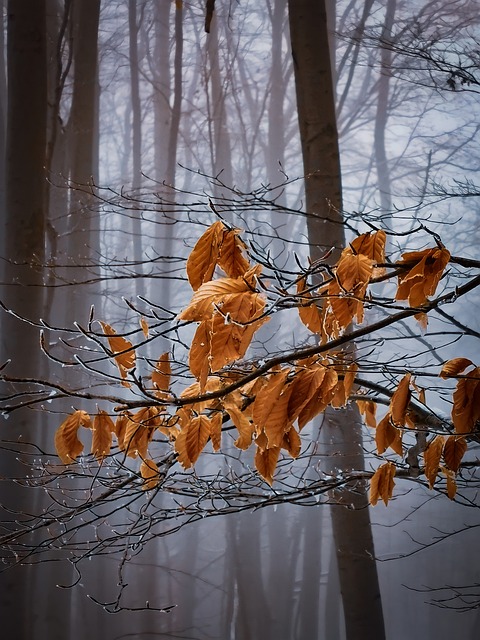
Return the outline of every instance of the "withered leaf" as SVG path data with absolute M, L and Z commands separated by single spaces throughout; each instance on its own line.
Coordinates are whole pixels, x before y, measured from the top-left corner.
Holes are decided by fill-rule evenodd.
M 441 378 L 446 379 L 450 377 L 454 377 L 462 373 L 465 369 L 474 364 L 472 361 L 466 358 L 455 358 L 448 361 L 444 364 L 442 369 L 439 375 Z
M 396 472 L 396 468 L 394 464 L 390 462 L 387 462 L 379 467 L 371 478 L 370 487 L 370 504 L 374 507 L 377 503 L 379 498 L 383 500 L 386 506 L 388 505 L 388 501 L 392 498 L 393 490 L 395 483 L 393 479 Z
M 302 322 L 308 329 L 314 333 L 320 333 L 322 328 L 321 315 L 320 311 L 315 301 L 312 301 L 312 296 L 310 292 L 305 290 L 305 278 L 300 278 L 297 283 L 297 294 L 300 298 L 301 306 L 298 307 L 299 317 Z
M 225 230 L 223 236 L 218 259 L 218 264 L 229 277 L 236 278 L 245 274 L 251 266 L 244 254 L 246 248 L 239 236 L 240 230 L 236 229 L 232 230 Z
M 80 426 L 91 428 L 91 420 L 89 414 L 82 410 L 75 411 L 65 419 L 55 433 L 55 445 L 57 453 L 64 464 L 72 463 L 83 451 L 84 446 L 77 437 L 77 433 Z
M 390 408 L 391 418 L 394 425 L 403 427 L 405 425 L 406 415 L 411 397 L 410 382 L 411 378 L 411 374 L 407 373 L 398 385 L 390 400 Z
M 430 489 L 433 488 L 439 469 L 443 450 L 445 442 L 445 436 L 437 435 L 430 443 L 424 452 L 425 470 L 425 475 L 429 483 Z
M 255 456 L 255 465 L 257 470 L 267 483 L 271 486 L 273 482 L 273 475 L 275 471 L 280 452 L 280 447 L 275 446 L 270 448 L 260 449 L 258 446 Z
M 154 488 L 158 485 L 159 481 L 159 472 L 158 467 L 154 460 L 148 458 L 143 460 L 140 467 L 140 471 L 141 475 L 144 480 L 142 487 L 143 490 L 149 490 Z
M 188 280 L 193 290 L 196 291 L 202 284 L 211 280 L 213 276 L 219 255 L 219 251 L 225 227 L 221 221 L 215 221 L 198 240 L 188 258 L 186 268 Z
M 93 418 L 91 451 L 100 462 L 110 452 L 112 441 L 112 433 L 115 433 L 115 425 L 113 421 L 106 411 L 100 410 Z
M 443 457 L 448 468 L 455 473 L 458 472 L 461 462 L 467 450 L 467 443 L 464 437 L 452 435 L 447 437 L 443 451 Z
M 403 455 L 402 444 L 402 432 L 392 424 L 390 413 L 387 413 L 383 419 L 377 424 L 375 437 L 378 453 L 383 454 L 389 446 L 395 453 L 401 456 Z
M 136 363 L 136 355 L 132 343 L 121 336 L 116 335 L 115 331 L 108 323 L 100 322 L 104 333 L 107 337 L 110 349 L 113 354 L 114 358 L 119 370 L 124 386 L 131 386 L 126 380 L 127 372 L 135 367 Z

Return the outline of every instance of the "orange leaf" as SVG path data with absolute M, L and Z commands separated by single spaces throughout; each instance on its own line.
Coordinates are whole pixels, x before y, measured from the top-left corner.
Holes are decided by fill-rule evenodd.
M 232 230 L 225 230 L 219 252 L 218 264 L 229 277 L 236 278 L 245 274 L 250 267 L 249 260 L 245 257 L 243 252 L 246 248 L 244 243 L 239 237 L 240 229 L 234 229 Z
M 401 431 L 394 426 L 391 421 L 391 416 L 388 412 L 383 419 L 377 425 L 375 438 L 378 452 L 379 454 L 383 454 L 389 446 L 395 453 L 401 456 L 403 455 L 402 444 L 402 438 Z
M 218 260 L 220 246 L 225 228 L 221 221 L 215 221 L 199 239 L 195 245 L 187 261 L 186 269 L 188 279 L 193 290 L 196 291 L 202 284 L 211 280 Z
M 212 445 L 214 451 L 219 451 L 221 446 L 222 419 L 222 412 L 217 412 L 211 417 L 209 421 L 210 437 Z
M 117 336 L 115 331 L 111 326 L 104 322 L 100 322 L 104 333 L 107 337 L 110 349 L 112 352 L 122 378 L 125 381 L 127 372 L 135 367 L 136 363 L 136 355 L 132 343 L 121 336 Z M 126 386 L 130 386 L 129 382 L 122 382 Z
M 407 373 L 401 381 L 392 396 L 390 402 L 390 411 L 393 424 L 397 426 L 405 426 L 406 415 L 411 397 L 410 384 L 411 374 Z
M 317 394 L 325 376 L 327 369 L 321 365 L 314 365 L 307 369 L 300 369 L 295 375 L 292 382 L 292 392 L 289 401 L 288 413 L 289 417 L 289 421 L 293 423 L 298 417 L 303 409 L 312 398 Z
M 252 407 L 252 416 L 257 432 L 264 431 L 268 439 L 268 447 L 280 447 L 283 439 L 283 435 L 290 429 L 291 423 L 288 418 L 288 409 L 289 399 L 292 392 L 292 387 L 287 380 L 290 370 L 284 370 L 278 374 L 273 374 L 267 382 L 258 393 Z
M 273 480 L 273 476 L 278 460 L 280 452 L 280 447 L 274 445 L 274 447 L 263 449 L 257 448 L 257 451 L 255 455 L 255 464 L 256 468 L 260 474 L 271 487 Z
M 446 362 L 443 367 L 439 375 L 441 378 L 446 379 L 450 377 L 455 377 L 463 372 L 465 369 L 474 364 L 472 361 L 466 358 L 455 358 Z
M 145 338 L 148 338 L 149 336 L 149 328 L 148 323 L 144 317 L 142 316 L 140 319 L 140 325 Z
M 396 296 L 396 300 L 403 300 L 408 299 L 409 307 L 420 307 L 427 302 L 428 296 L 433 295 L 439 282 L 444 270 L 450 259 L 450 253 L 445 249 L 434 248 L 422 251 L 406 253 L 401 256 L 401 260 L 396 264 L 404 265 L 409 267 L 406 273 L 402 273 L 398 278 L 399 284 Z
M 77 410 L 66 418 L 57 430 L 55 434 L 55 445 L 57 453 L 64 464 L 68 464 L 72 462 L 82 453 L 84 446 L 77 437 L 77 433 L 80 426 L 91 428 L 91 420 L 89 414 L 82 410 Z
M 152 438 L 155 430 L 161 423 L 160 410 L 156 407 L 148 407 L 139 410 L 136 414 L 128 416 L 124 437 L 124 444 L 126 452 L 129 457 L 136 458 L 139 454 L 143 459 L 147 458 L 147 452 L 148 444 Z
M 439 470 L 440 462 L 445 442 L 445 436 L 437 435 L 430 443 L 424 452 L 425 470 L 425 475 L 428 480 L 430 489 L 432 489 Z
M 246 411 L 242 411 L 239 406 L 242 400 L 242 398 L 238 392 L 233 392 L 223 399 L 223 405 L 239 433 L 239 436 L 234 444 L 238 448 L 244 450 L 248 449 L 251 445 L 254 431 L 254 426 L 252 420 Z
M 142 477 L 145 481 L 142 486 L 142 489 L 147 490 L 153 489 L 158 485 L 160 477 L 158 468 L 156 463 L 151 459 L 146 458 L 142 463 L 140 467 L 140 472 Z
M 300 453 L 301 449 L 301 441 L 300 436 L 294 427 L 292 426 L 288 431 L 284 433 L 282 441 L 281 448 L 286 450 L 292 458 L 296 459 Z
M 448 497 L 452 500 L 454 499 L 457 491 L 457 487 L 455 478 L 455 474 L 452 470 L 445 467 L 441 468 L 442 473 L 446 476 L 447 486 L 447 493 Z
M 238 278 L 222 278 L 202 284 L 194 294 L 189 304 L 178 316 L 179 320 L 199 321 L 200 322 L 210 318 L 217 307 L 221 307 L 223 301 L 226 296 L 251 291 L 250 285 L 243 276 Z
M 209 357 L 210 351 L 210 345 L 211 337 L 210 328 L 206 322 L 202 322 L 197 328 L 196 332 L 192 341 L 189 354 L 189 366 L 192 373 L 200 382 L 200 388 L 197 394 L 202 391 L 210 371 Z
M 467 444 L 465 438 L 452 435 L 447 437 L 443 452 L 443 457 L 448 468 L 457 474 L 461 462 L 467 449 Z
M 366 425 L 372 428 L 376 428 L 377 425 L 376 420 L 376 410 L 377 406 L 375 402 L 366 400 L 356 400 L 358 406 L 360 414 L 364 416 Z
M 361 235 L 354 239 L 349 245 L 356 254 L 363 254 L 376 263 L 385 263 L 385 256 L 386 234 L 384 230 L 380 230 L 373 233 L 369 232 Z
M 301 321 L 308 329 L 314 333 L 320 333 L 321 329 L 321 315 L 318 307 L 315 302 L 309 302 L 312 298 L 311 292 L 305 291 L 305 278 L 300 278 L 297 283 L 297 294 L 301 302 L 301 306 L 298 307 L 299 316 Z
M 455 392 L 453 394 L 453 399 L 452 420 L 457 434 L 464 434 L 472 432 L 476 423 L 480 418 L 480 368 L 476 368 L 468 373 L 466 377 L 459 380 L 457 384 Z
M 337 266 L 336 273 L 337 280 L 344 291 L 355 293 L 360 297 L 364 296 L 367 285 L 372 275 L 373 267 L 373 260 L 362 254 L 355 255 L 348 248 L 343 251 Z
M 168 390 L 170 385 L 171 369 L 169 358 L 169 353 L 165 352 L 160 357 L 152 373 L 151 377 L 153 385 L 156 390 L 155 395 L 161 399 L 165 399 L 165 394 Z
M 324 411 L 332 399 L 335 393 L 336 386 L 338 382 L 338 374 L 331 368 L 327 368 L 321 384 L 320 385 L 310 398 L 308 402 L 302 408 L 298 417 L 298 425 L 300 430 L 317 415 L 323 411 Z
M 186 452 L 191 463 L 194 464 L 207 443 L 210 435 L 210 419 L 205 415 L 201 415 L 193 418 L 187 426 L 185 438 L 186 438 Z
M 100 410 L 97 415 L 95 415 L 93 419 L 91 451 L 100 462 L 110 452 L 112 440 L 112 432 L 115 432 L 115 426 L 112 419 L 107 412 Z
M 379 498 L 383 500 L 386 506 L 387 505 L 392 496 L 395 483 L 393 479 L 395 475 L 396 469 L 394 463 L 388 462 L 379 467 L 371 478 L 370 487 L 370 504 L 374 507 L 377 503 Z

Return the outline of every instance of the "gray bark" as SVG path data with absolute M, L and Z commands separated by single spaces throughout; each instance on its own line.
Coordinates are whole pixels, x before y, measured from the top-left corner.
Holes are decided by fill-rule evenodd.
M 297 97 L 297 103 L 304 164 L 307 219 L 307 227 L 312 261 L 320 258 L 326 249 L 334 249 L 330 259 L 335 262 L 345 241 L 342 223 L 342 192 L 339 148 L 334 99 L 334 86 L 331 67 L 325 3 L 314 0 L 289 0 L 289 18 Z M 348 640 L 380 639 L 384 637 L 383 616 L 365 488 L 360 486 L 348 486 L 330 496 L 336 504 L 332 509 L 332 521 Z M 326 410 L 321 433 L 326 455 L 325 472 L 333 473 L 335 461 L 341 460 L 341 469 L 362 468 L 361 425 L 357 411 L 352 406 L 340 411 Z

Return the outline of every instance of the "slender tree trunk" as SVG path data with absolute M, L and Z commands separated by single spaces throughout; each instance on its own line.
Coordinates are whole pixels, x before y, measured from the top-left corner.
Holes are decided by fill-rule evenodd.
M 225 87 L 226 77 L 223 77 L 220 69 L 219 50 L 218 23 L 219 17 L 215 10 L 210 27 L 210 32 L 207 37 L 207 53 L 209 65 L 208 75 L 209 85 L 209 126 L 213 128 L 213 136 L 211 136 L 212 176 L 218 176 L 222 183 L 228 187 L 233 185 L 233 175 L 231 159 L 230 139 L 227 120 Z M 222 189 L 217 189 L 216 196 L 222 197 Z
M 391 51 L 388 47 L 384 46 L 380 48 L 381 62 L 380 76 L 378 82 L 377 110 L 376 115 L 374 133 L 374 147 L 380 197 L 380 204 L 383 216 L 391 216 L 392 209 L 390 171 L 386 151 L 385 135 L 387 126 L 388 116 L 388 101 L 390 85 L 391 71 L 391 61 L 392 55 Z M 396 10 L 396 0 L 388 0 L 386 10 L 385 20 L 382 35 L 382 41 L 386 42 L 390 37 Z
M 170 37 L 170 14 L 171 0 L 154 0 L 154 27 L 155 31 L 154 40 L 155 77 L 153 98 L 154 120 L 154 144 L 155 166 L 155 179 L 161 183 L 166 178 L 168 145 L 166 143 L 169 135 L 171 115 L 170 102 L 170 87 L 171 77 L 169 59 Z
M 335 262 L 345 242 L 343 229 L 341 172 L 328 35 L 325 2 L 316 0 L 289 0 L 289 18 L 296 87 L 299 122 L 304 164 L 308 236 L 313 260 L 319 259 L 326 250 L 333 249 L 331 260 Z M 368 501 L 364 486 L 354 485 L 334 493 L 332 497 L 337 504 L 332 509 L 332 520 L 348 640 L 384 639 L 384 625 L 368 508 Z M 362 428 L 357 411 L 351 406 L 341 411 L 325 411 L 321 434 L 326 454 L 325 472 L 334 473 L 336 465 L 341 467 L 338 472 L 352 468 L 362 468 Z
M 129 0 L 128 8 L 129 24 L 129 55 L 132 126 L 132 168 L 133 172 L 132 185 L 134 196 L 140 192 L 142 177 L 141 157 L 142 145 L 141 108 L 139 73 L 138 38 L 137 4 L 136 0 Z M 133 258 L 136 265 L 137 274 L 141 276 L 143 252 L 142 244 L 142 228 L 141 209 L 135 209 L 132 213 L 132 230 Z M 141 296 L 145 294 L 144 280 L 139 276 L 135 281 L 136 294 Z

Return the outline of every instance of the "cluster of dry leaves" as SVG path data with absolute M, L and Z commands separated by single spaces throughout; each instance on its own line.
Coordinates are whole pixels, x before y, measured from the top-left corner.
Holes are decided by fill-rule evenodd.
M 261 476 L 271 485 L 281 450 L 296 458 L 301 450 L 300 431 L 328 406 L 342 407 L 348 402 L 353 389 L 357 396 L 361 390 L 355 380 L 358 367 L 350 355 L 334 350 L 287 364 L 274 366 L 262 375 L 255 375 L 255 365 L 250 365 L 248 382 L 241 384 L 248 365 L 244 362 L 242 372 L 231 365 L 244 357 L 256 331 L 269 320 L 266 284 L 261 281 L 261 266 L 251 264 L 239 231 L 217 220 L 199 239 L 187 260 L 187 277 L 194 292 L 189 305 L 178 315 L 179 320 L 198 323 L 189 353 L 189 367 L 195 381 L 177 397 L 172 394 L 172 375 L 168 352 L 162 355 L 150 375 L 149 402 L 137 412 L 123 411 L 114 419 L 102 409 L 93 417 L 80 409 L 69 415 L 56 432 L 55 443 L 58 455 L 65 464 L 71 463 L 83 452 L 83 445 L 78 436 L 79 427 L 86 427 L 92 431 L 92 452 L 100 462 L 111 452 L 113 435 L 122 454 L 141 460 L 140 472 L 147 490 L 159 483 L 159 469 L 149 453 L 149 445 L 157 431 L 171 441 L 180 464 L 186 469 L 193 467 L 209 440 L 215 452 L 221 448 L 222 425 L 232 423 L 239 433 L 234 445 L 243 450 L 255 446 L 255 465 Z M 305 274 L 295 280 L 297 307 L 301 321 L 324 344 L 342 335 L 352 323 L 361 323 L 369 300 L 368 287 L 377 278 L 385 278 L 386 266 L 394 268 L 399 280 L 395 299 L 408 301 L 421 325 L 427 321 L 422 308 L 434 293 L 451 255 L 446 249 L 437 247 L 403 254 L 395 265 L 385 265 L 385 232 L 379 231 L 358 236 L 342 253 L 334 270 L 327 270 L 320 284 L 308 288 Z M 465 435 L 471 432 L 480 416 L 480 369 L 464 357 L 446 362 L 440 374 L 442 378 L 460 377 L 453 396 L 453 435 L 434 435 L 424 452 L 424 472 L 431 488 L 439 472 L 446 475 L 448 495 L 453 498 L 456 490 L 455 477 L 467 447 Z M 374 428 L 378 454 L 382 455 L 389 449 L 402 458 L 406 454 L 402 439 L 405 430 L 416 430 L 414 415 L 409 409 L 412 392 L 424 403 L 424 395 L 407 372 L 394 391 L 387 414 L 377 423 L 375 401 L 356 400 L 368 427 Z M 117 365 L 123 385 L 130 386 L 127 374 L 136 367 L 136 352 L 132 343 L 116 333 L 110 325 L 102 323 L 111 356 Z M 377 469 L 371 480 L 371 505 L 382 499 L 387 505 L 394 487 L 395 463 L 388 461 Z M 142 329 L 148 334 L 146 323 L 142 319 Z

